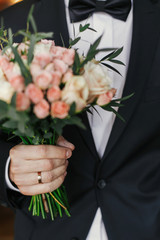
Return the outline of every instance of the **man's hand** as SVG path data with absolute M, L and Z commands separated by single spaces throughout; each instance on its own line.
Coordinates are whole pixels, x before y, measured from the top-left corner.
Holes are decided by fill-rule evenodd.
M 70 158 L 74 149 L 74 145 L 65 140 L 63 137 L 59 137 L 57 144 L 57 146 L 45 145 L 39 145 L 35 146 L 31 145 L 18 145 L 14 147 L 10 150 L 10 155 L 11 159 L 9 175 L 11 180 L 16 184 L 22 194 L 27 195 L 33 195 L 51 192 L 58 188 L 63 182 L 67 173 L 68 160 L 66 159 Z M 38 172 L 41 172 L 42 180 L 43 185 L 38 183 Z

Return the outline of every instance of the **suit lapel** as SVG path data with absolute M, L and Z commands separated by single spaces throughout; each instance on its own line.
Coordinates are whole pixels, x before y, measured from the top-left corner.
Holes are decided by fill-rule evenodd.
M 67 48 L 69 45 L 69 35 L 67 23 L 66 18 L 66 14 L 64 0 L 60 0 L 56 1 L 52 0 L 39 0 L 41 1 L 37 1 L 37 2 L 34 14 L 36 19 L 37 19 L 38 29 L 40 31 L 48 32 L 52 31 L 54 32 L 54 36 L 53 38 L 55 41 L 56 45 L 62 46 L 64 41 L 64 44 Z M 62 40 L 63 38 L 63 42 Z
M 120 108 L 119 112 L 124 118 L 126 122 L 124 124 L 120 119 L 116 118 L 105 152 L 103 156 L 102 161 L 106 158 L 113 148 L 118 141 L 120 137 L 124 132 L 135 109 L 138 104 L 140 99 L 143 95 L 143 91 L 145 84 L 145 82 L 148 78 L 152 64 L 158 41 L 159 37 L 159 31 L 156 23 L 160 21 L 160 11 L 156 7 L 150 0 L 134 0 L 133 15 L 133 33 L 131 50 L 130 59 L 127 77 L 125 87 L 123 92 L 123 96 L 126 96 L 132 93 L 136 94 L 129 100 L 125 102 L 124 108 Z

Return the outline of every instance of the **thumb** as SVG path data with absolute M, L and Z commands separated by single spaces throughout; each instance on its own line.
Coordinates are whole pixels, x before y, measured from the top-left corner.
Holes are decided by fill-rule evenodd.
M 75 146 L 71 143 L 66 140 L 63 136 L 60 136 L 57 141 L 57 146 L 65 147 L 71 149 L 73 151 L 75 148 Z

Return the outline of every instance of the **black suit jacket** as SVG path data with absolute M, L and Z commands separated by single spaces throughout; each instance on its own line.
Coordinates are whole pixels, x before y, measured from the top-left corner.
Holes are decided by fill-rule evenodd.
M 109 239 L 110 240 L 160 240 L 160 111 L 159 107 L 160 103 L 160 6 L 159 1 L 143 0 L 134 0 L 133 27 L 133 35 L 130 59 L 128 73 L 123 95 L 127 95 L 133 92 L 135 93 L 134 97 L 125 103 L 125 107 L 120 109 L 120 113 L 126 120 L 125 124 L 117 118 L 114 124 L 109 141 L 102 159 L 98 157 L 85 113 L 82 117 L 84 122 L 88 127 L 87 131 L 81 130 L 74 126 L 65 128 L 64 135 L 67 139 L 75 144 L 76 148 L 70 161 L 67 178 L 65 182 L 71 207 L 71 218 L 65 217 L 56 219 L 53 223 L 49 218 L 45 221 L 40 218 L 34 218 L 27 212 L 28 199 L 19 194 L 6 189 L 4 179 L 4 168 L 9 149 L 16 142 L 8 143 L 1 137 L 0 152 L 0 177 L 0 189 L 1 199 L 9 204 L 16 209 L 15 234 L 15 240 L 75 240 L 73 239 L 85 240 L 98 207 L 101 208 L 103 219 Z M 68 43 L 68 33 L 63 0 L 43 0 L 39 1 L 27 0 L 0 13 L 4 18 L 7 27 L 11 27 L 15 31 L 20 28 L 24 28 L 28 12 L 32 3 L 35 2 L 35 17 L 38 24 L 39 31 L 54 31 L 54 38 L 57 44 L 61 44 L 60 32 L 61 33 L 67 47 Z

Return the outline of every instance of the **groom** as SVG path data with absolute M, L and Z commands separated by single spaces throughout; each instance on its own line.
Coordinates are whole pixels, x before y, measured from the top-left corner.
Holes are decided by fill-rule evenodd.
M 58 147 L 42 146 L 27 146 L 17 145 L 18 141 L 14 140 L 7 142 L 5 135 L 0 134 L 0 200 L 16 210 L 15 229 L 15 240 L 40 240 L 44 239 L 67 240 L 160 240 L 160 234 L 160 113 L 159 109 L 160 97 L 160 2 L 153 0 L 133 0 L 133 4 L 130 0 L 110 0 L 100 3 L 90 0 L 86 1 L 42 0 L 27 0 L 4 11 L 0 15 L 4 17 L 5 26 L 12 28 L 14 33 L 19 29 L 24 29 L 28 12 L 32 4 L 35 3 L 35 17 L 39 31 L 53 31 L 56 44 L 61 46 L 61 34 L 67 47 L 68 39 L 73 36 L 73 21 L 76 32 L 80 23 L 84 24 L 87 20 L 97 30 L 97 34 L 105 33 L 100 47 L 125 47 L 121 57 L 127 67 L 119 67 L 123 77 L 111 73 L 114 80 L 114 86 L 118 89 L 117 97 L 128 95 L 134 91 L 135 96 L 125 103 L 125 107 L 118 110 L 125 119 L 125 124 L 110 113 L 98 109 L 101 117 L 93 111 L 93 116 L 84 114 L 82 118 L 87 127 L 88 131 L 83 131 L 74 126 L 66 127 L 64 133 L 64 138 L 59 138 Z M 64 181 L 66 186 L 71 207 L 71 218 L 65 217 L 56 219 L 53 223 L 49 218 L 45 221 L 31 216 L 27 209 L 29 200 L 27 196 L 54 190 Z M 83 37 L 85 41 L 81 45 L 77 46 L 81 52 L 87 52 L 87 42 L 91 42 L 98 36 L 94 33 L 88 32 Z M 43 184 L 38 184 L 37 174 L 40 170 Z M 7 160 L 9 155 L 9 148 L 11 161 Z M 115 13 L 116 8 L 121 15 Z M 119 4 L 118 8 L 111 5 Z M 84 6 L 88 7 L 84 12 Z

